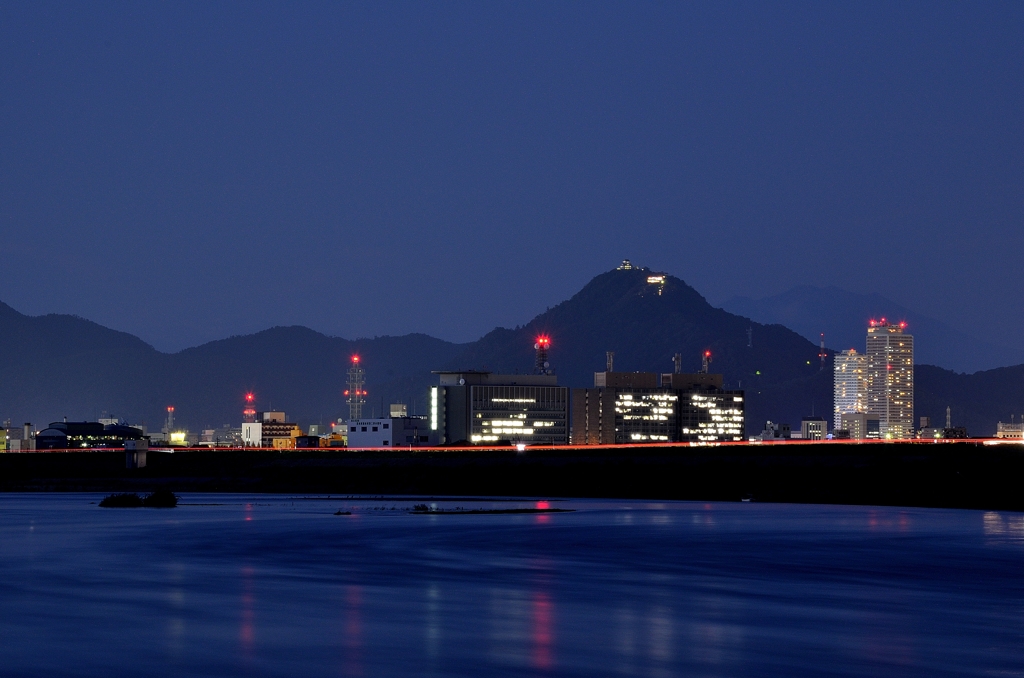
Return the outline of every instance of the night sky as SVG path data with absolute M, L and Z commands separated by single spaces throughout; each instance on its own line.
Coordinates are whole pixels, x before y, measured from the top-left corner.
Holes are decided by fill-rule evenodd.
M 498 3 L 81 3 L 5 2 L 0 9 L 0 300 L 27 314 L 72 313 L 133 333 L 166 351 L 281 324 L 299 324 L 345 338 L 418 332 L 458 341 L 473 340 L 495 326 L 515 326 L 557 303 L 624 258 L 683 278 L 715 304 L 737 295 L 762 297 L 805 283 L 875 293 L 1003 344 L 1024 348 L 1024 145 L 1024 3 L 942 3 L 933 1 L 896 3 Z

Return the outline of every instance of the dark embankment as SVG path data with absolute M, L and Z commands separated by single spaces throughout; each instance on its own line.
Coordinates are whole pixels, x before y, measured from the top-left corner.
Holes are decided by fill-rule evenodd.
M 894 505 L 1024 510 L 1024 450 L 1018 447 L 988 447 L 965 443 L 934 445 L 816 445 L 629 450 L 583 449 L 532 451 L 519 455 L 512 451 L 351 452 L 337 451 L 189 451 L 170 454 L 150 453 L 148 467 L 129 471 L 120 452 L 0 454 L 0 491 L 69 491 L 150 492 L 160 489 L 187 491 L 500 496 L 589 497 L 709 500 L 738 500 L 748 495 L 757 501 Z

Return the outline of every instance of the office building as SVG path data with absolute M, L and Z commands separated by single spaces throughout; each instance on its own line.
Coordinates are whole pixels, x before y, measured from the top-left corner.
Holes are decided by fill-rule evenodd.
M 429 396 L 430 410 L 428 419 L 430 430 L 436 432 L 439 444 L 498 444 L 563 445 L 568 443 L 569 405 L 569 388 L 557 386 L 557 377 L 551 374 L 509 375 L 494 374 L 484 371 L 465 371 L 461 372 L 435 372 L 439 377 L 439 385 L 431 388 Z M 353 447 L 351 426 L 349 444 Z
M 866 343 L 867 413 L 878 418 L 881 436 L 886 439 L 905 439 L 914 437 L 914 380 L 913 337 L 905 332 L 906 323 L 890 324 L 884 318 L 880 321 L 871 321 L 868 330 Z
M 827 439 L 828 433 L 828 426 L 826 420 L 820 417 L 804 417 L 801 422 L 801 427 L 800 438 L 804 440 L 823 440 Z
M 842 415 L 839 429 L 837 431 L 846 432 L 841 437 L 855 440 L 878 439 L 881 437 L 880 430 L 880 420 L 875 416 L 862 412 L 860 413 L 847 413 Z
M 372 419 L 361 419 L 347 422 L 348 432 L 348 447 L 353 448 L 434 446 L 438 444 L 438 431 L 430 429 L 430 423 L 427 417 L 407 416 L 397 416 L 388 418 Z
M 573 443 L 578 444 L 609 444 L 675 442 L 705 443 L 744 440 L 744 400 L 742 391 L 727 391 L 722 389 L 722 374 L 662 374 L 660 382 L 656 373 L 595 372 L 593 388 L 573 390 Z
M 863 354 L 858 354 L 854 348 L 834 355 L 833 361 L 834 373 L 834 401 L 833 430 L 842 430 L 842 414 L 863 413 L 867 411 L 867 356 Z
M 679 434 L 679 395 L 669 389 L 659 388 L 656 373 L 607 371 L 594 374 L 594 388 L 573 390 L 573 443 L 578 444 L 613 444 L 655 442 L 676 442 Z

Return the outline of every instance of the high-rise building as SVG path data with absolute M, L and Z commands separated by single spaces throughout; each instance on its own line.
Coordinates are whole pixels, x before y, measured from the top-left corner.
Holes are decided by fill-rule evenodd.
M 887 439 L 906 439 L 914 436 L 914 381 L 913 336 L 905 333 L 906 323 L 891 324 L 884 319 L 880 321 L 870 321 L 866 340 L 867 376 L 867 413 L 878 417 L 881 437 Z
M 842 430 L 842 416 L 846 414 L 865 413 L 867 409 L 867 356 L 863 354 L 858 354 L 854 348 L 834 355 L 833 361 L 834 371 L 834 409 L 833 430 Z

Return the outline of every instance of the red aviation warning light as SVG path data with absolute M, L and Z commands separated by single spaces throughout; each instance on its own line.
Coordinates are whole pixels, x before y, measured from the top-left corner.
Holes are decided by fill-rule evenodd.
M 352 364 L 358 364 L 360 361 L 360 357 L 357 353 L 351 357 Z

